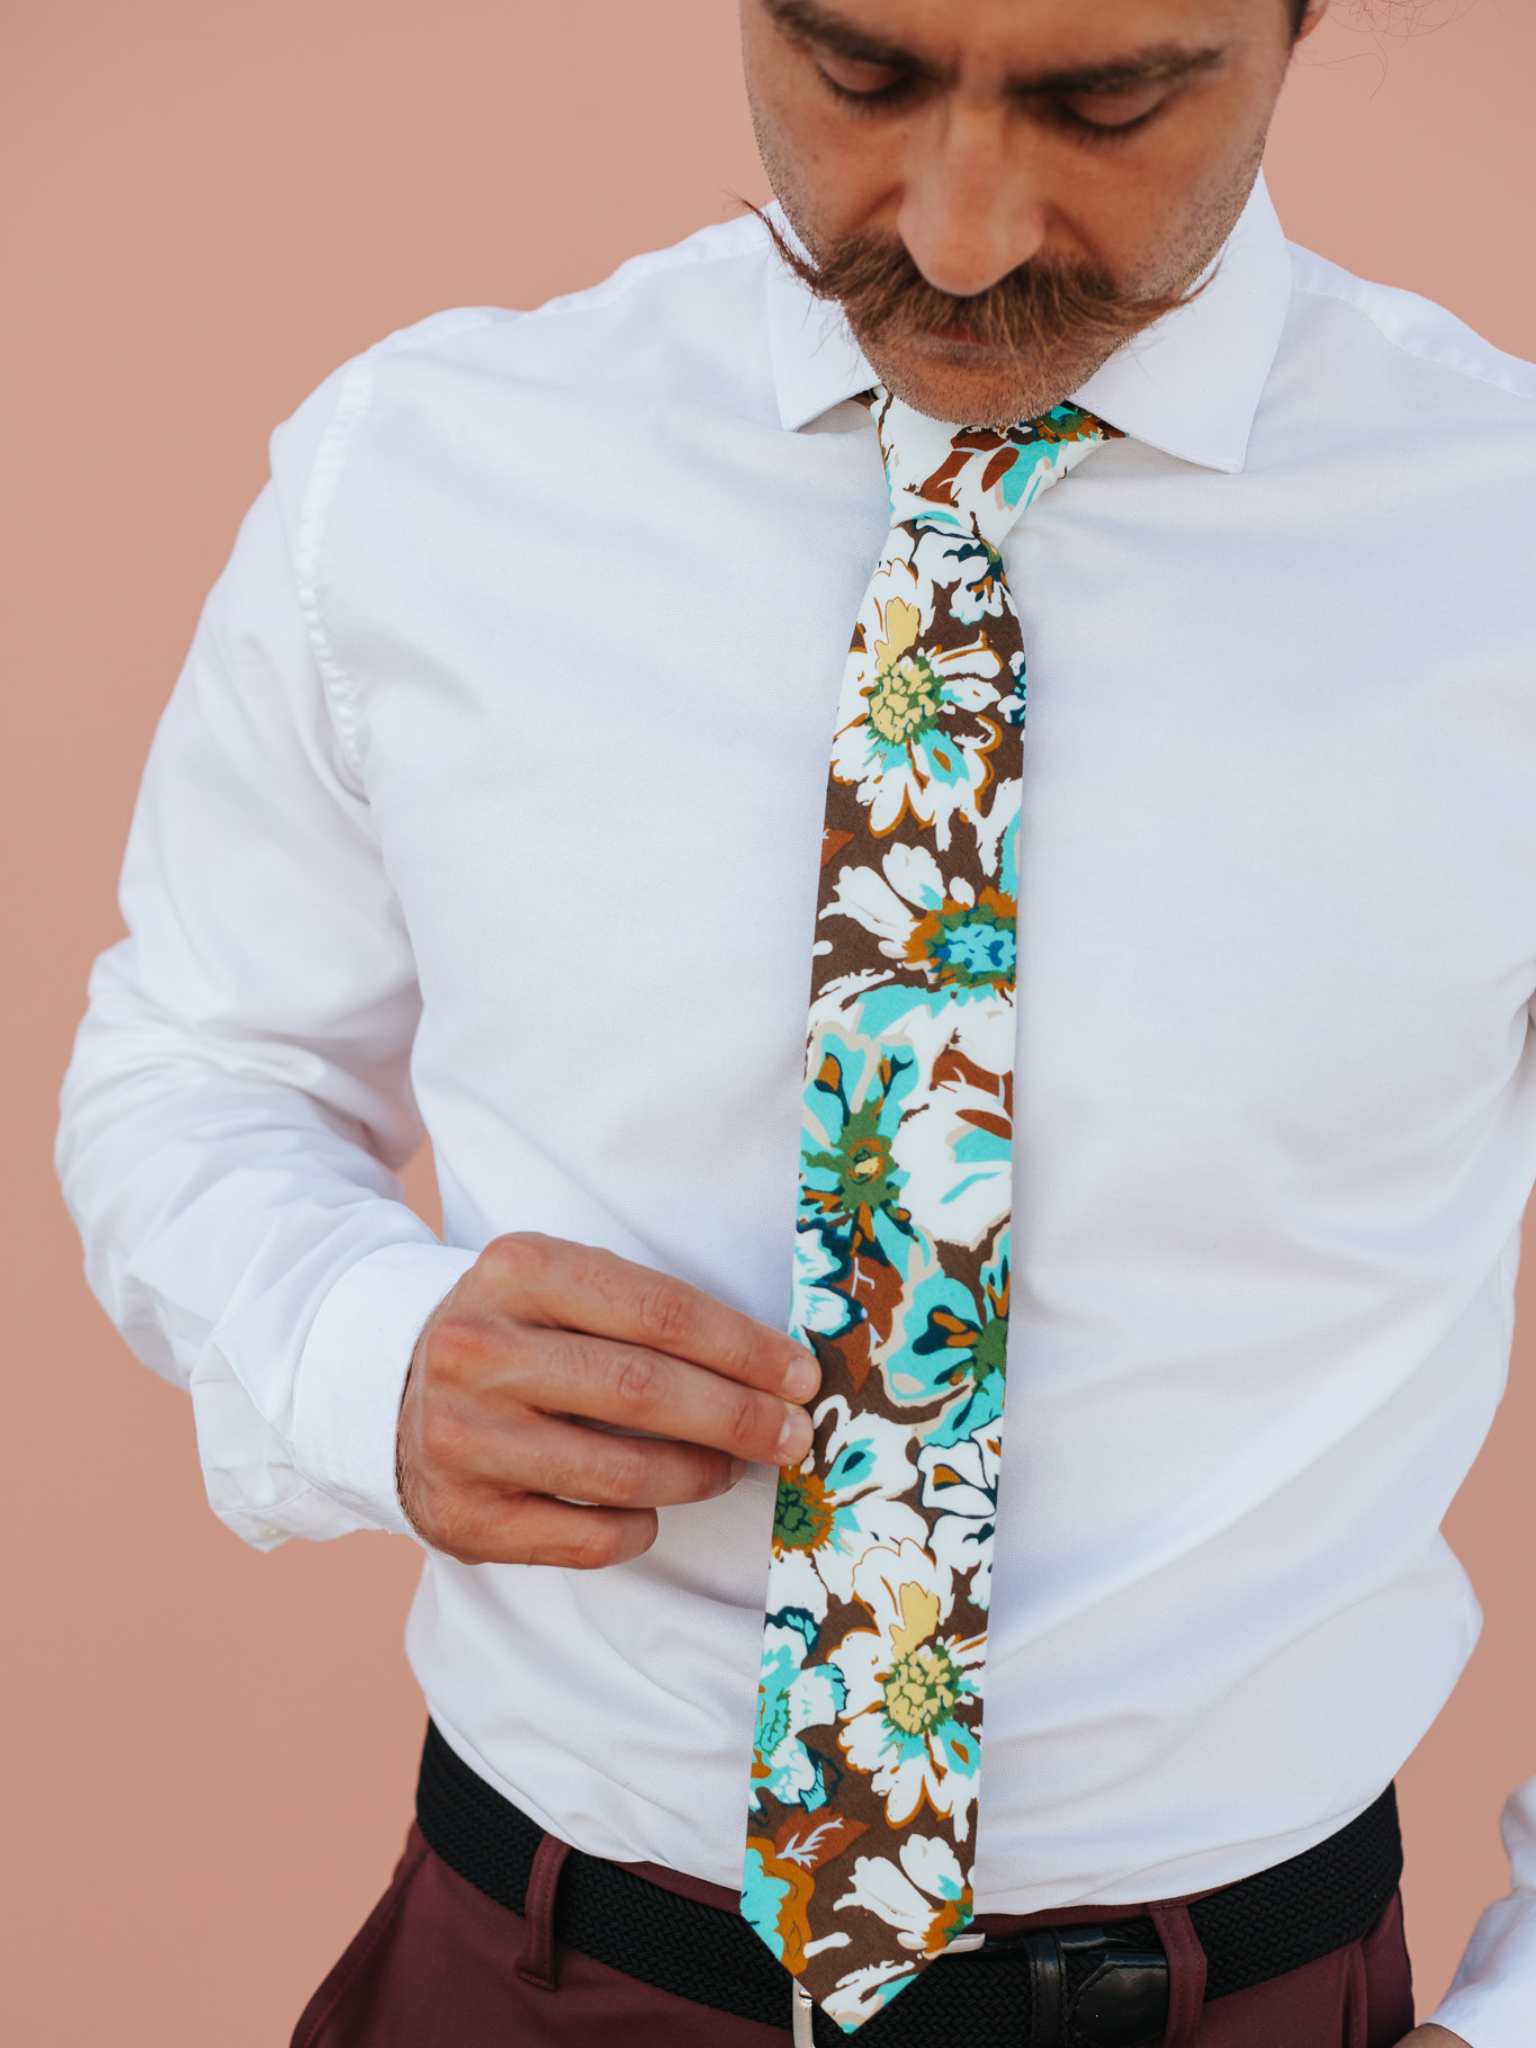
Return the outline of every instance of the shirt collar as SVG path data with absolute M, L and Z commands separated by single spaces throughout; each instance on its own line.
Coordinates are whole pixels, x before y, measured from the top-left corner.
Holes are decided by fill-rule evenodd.
M 1280 340 L 1292 290 L 1291 259 L 1262 175 L 1201 294 L 1119 350 L 1073 397 L 1129 436 L 1184 460 L 1228 474 L 1243 470 L 1253 419 Z M 835 306 L 817 301 L 774 256 L 768 274 L 768 333 L 780 418 L 785 429 L 796 430 L 877 381 Z

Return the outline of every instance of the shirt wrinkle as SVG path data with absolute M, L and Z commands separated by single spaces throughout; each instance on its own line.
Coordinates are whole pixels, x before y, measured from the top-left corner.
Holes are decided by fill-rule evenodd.
M 1535 379 L 1449 320 L 1288 250 L 1261 186 L 1209 293 L 1105 372 L 1103 417 L 1166 460 L 1101 450 L 1041 501 L 1001 548 L 1027 651 L 1029 710 L 1021 849 L 1008 1445 L 996 1540 L 977 1910 L 1015 1914 L 1208 1890 L 1310 1847 L 1375 1798 L 1433 1721 L 1469 1655 L 1476 1604 L 1438 1526 L 1496 1411 L 1508 1362 L 1515 1242 L 1536 1169 L 1536 586 L 1527 559 L 1536 459 Z M 58 1162 L 96 1293 L 149 1364 L 191 1386 L 210 1502 L 248 1542 L 405 1527 L 393 1483 L 399 1397 L 421 1324 L 493 1236 L 538 1229 L 670 1270 L 778 1327 L 788 1315 L 808 979 L 831 726 L 852 623 L 889 526 L 873 435 L 809 430 L 874 380 L 845 330 L 784 271 L 756 221 L 704 232 L 534 316 L 461 308 L 401 331 L 339 371 L 273 439 L 273 474 L 210 601 L 150 761 L 123 869 L 130 942 L 99 967 L 64 1093 Z M 727 1497 L 663 1512 L 652 1552 L 603 1575 L 425 1561 L 407 1647 L 453 1747 L 543 1826 L 587 1851 L 735 1888 L 774 1495 L 758 1470 Z M 1536 1779 L 1505 1814 L 1519 1890 L 1486 1914 L 1440 2018 L 1480 2048 L 1524 2048 L 1536 1999 Z M 425 1129 L 438 1160 L 446 1242 L 408 1212 L 386 1167 Z M 1458 376 L 1403 375 L 1388 345 Z

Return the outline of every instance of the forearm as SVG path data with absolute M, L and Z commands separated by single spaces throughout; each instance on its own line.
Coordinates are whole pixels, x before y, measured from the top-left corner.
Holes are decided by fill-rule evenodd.
M 58 1164 L 95 1290 L 140 1357 L 192 1393 L 211 1498 L 229 1524 L 258 1544 L 370 1525 L 401 1526 L 393 1489 L 392 1432 L 414 1335 L 469 1260 L 443 1250 L 406 1206 L 392 1172 L 421 1142 L 408 1065 L 421 1003 L 404 919 L 379 853 L 363 780 L 340 735 L 304 620 L 288 538 L 305 499 L 302 475 L 259 499 L 212 596 L 151 754 L 125 863 L 122 902 L 132 938 L 100 961 L 64 1096 Z
M 389 1427 L 417 1328 L 468 1261 L 444 1250 L 405 1205 L 397 1182 L 363 1127 L 278 1076 L 292 1049 L 272 1054 L 264 1075 L 258 1048 L 248 1047 L 233 1074 L 182 1024 L 156 1012 L 133 983 L 131 955 L 118 954 L 97 970 L 93 1005 L 65 1091 L 58 1157 L 65 1195 L 83 1237 L 91 1286 L 140 1359 L 192 1393 L 211 1500 L 237 1533 L 264 1545 L 290 1534 L 331 1535 L 359 1526 L 399 1526 L 363 1447 L 371 1420 Z M 358 1467 L 348 1485 L 341 1439 L 355 1438 Z M 335 1427 L 336 1410 L 355 1404 L 355 1432 Z M 364 1337 L 370 1314 L 395 1326 Z M 337 1289 L 351 1297 L 346 1319 L 337 1315 Z

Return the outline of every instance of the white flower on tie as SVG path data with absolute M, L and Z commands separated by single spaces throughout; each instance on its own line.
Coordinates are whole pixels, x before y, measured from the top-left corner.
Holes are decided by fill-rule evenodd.
M 984 540 L 968 533 L 930 527 L 920 534 L 914 553 L 914 566 L 919 576 L 939 590 L 947 590 L 950 614 L 964 624 L 978 625 L 986 616 L 1002 616 L 1007 599 L 1003 565 L 999 552 Z
M 829 2017 L 846 2032 L 854 2032 L 892 2000 L 916 1976 L 917 1964 L 892 1960 L 862 1966 L 848 1973 L 821 2002 Z
M 913 1836 L 901 1845 L 898 1865 L 884 1858 L 861 1856 L 855 1862 L 852 1885 L 836 1900 L 834 1911 L 863 1908 L 897 1931 L 901 1946 L 930 1956 L 942 1953 L 952 1938 L 967 1926 L 972 1916 L 970 1889 L 952 1847 L 940 1836 Z
M 1010 692 L 1014 681 L 982 635 L 960 648 L 942 647 L 928 634 L 936 592 L 925 593 L 907 563 L 887 562 L 862 615 L 865 645 L 850 656 L 850 676 L 844 687 L 845 718 L 833 741 L 831 770 L 834 781 L 857 786 L 858 799 L 870 812 L 870 829 L 879 836 L 892 831 L 905 814 L 933 830 L 940 849 L 948 847 L 954 817 L 980 818 L 980 797 L 993 779 L 990 757 L 1002 734 L 999 679 Z
M 905 1541 L 893 1548 L 872 1548 L 858 1561 L 853 1574 L 853 1595 L 869 1612 L 874 1628 L 850 1630 L 829 1657 L 845 1682 L 844 1725 L 838 1738 L 851 1766 L 868 1777 L 873 1790 L 885 1799 L 887 1824 L 899 1830 L 911 1824 L 925 1800 L 937 1816 L 952 1819 L 956 1841 L 967 1840 L 980 1763 L 980 1740 L 972 1726 L 980 1688 L 971 1675 L 984 1656 L 984 1638 L 964 1639 L 945 1634 L 942 1626 L 953 1606 L 950 1570 L 915 1541 Z
M 1013 1037 L 1012 1009 L 1001 1017 L 1002 1031 L 983 1031 L 979 1020 L 932 1064 L 928 1088 L 893 1140 L 892 1158 L 904 1178 L 904 1198 L 925 1218 L 934 1241 L 975 1250 L 987 1244 L 1011 1205 L 1013 1165 L 1013 1116 L 1012 1047 L 995 1043 L 1001 1036 Z M 989 1039 L 992 1064 L 986 1064 Z
M 879 950 L 899 971 L 890 977 L 866 974 L 835 985 L 839 1004 L 870 989 L 890 990 L 876 999 L 877 1031 L 884 1031 L 893 1009 L 903 1008 L 902 992 L 916 1005 L 954 1015 L 949 1030 L 974 1023 L 966 1013 L 990 1001 L 1011 1004 L 1016 970 L 1016 900 L 1005 886 L 984 883 L 980 888 L 964 876 L 947 877 L 927 847 L 898 844 L 886 853 L 879 868 L 848 865 L 839 874 L 822 918 L 848 917 L 879 941 Z M 1011 1007 L 995 1048 L 1000 1069 L 1011 1063 L 1013 1024 Z

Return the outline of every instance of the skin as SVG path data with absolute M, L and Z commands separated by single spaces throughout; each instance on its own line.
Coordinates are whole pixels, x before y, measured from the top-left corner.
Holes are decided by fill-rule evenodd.
M 655 1542 L 658 1508 L 712 1498 L 735 1486 L 749 1463 L 797 1464 L 811 1447 L 812 1427 L 805 1405 L 821 1377 L 814 1357 L 786 1337 L 677 1280 L 601 1251 L 529 1232 L 495 1240 L 434 1313 L 418 1343 L 403 1399 L 398 1438 L 399 1486 L 407 1517 L 432 1546 L 466 1563 L 501 1562 L 593 1569 L 633 1559 Z
M 1249 196 L 1293 47 L 1291 10 L 1280 0 L 901 0 L 742 0 L 746 73 L 759 146 L 777 196 L 812 255 L 856 229 L 901 239 L 927 281 L 958 298 L 974 295 L 1032 259 L 1099 267 L 1137 297 L 1191 286 L 1222 246 Z M 1027 363 L 943 333 L 890 342 L 859 335 L 880 380 L 917 409 L 948 421 L 999 425 L 1035 415 L 1077 390 L 1104 358 L 1069 346 Z M 1302 30 L 1310 34 L 1327 2 L 1320 0 Z
M 742 0 L 747 81 L 763 160 L 792 223 L 811 252 L 861 228 L 900 238 L 930 284 L 963 299 L 1034 258 L 1098 266 L 1138 295 L 1187 288 L 1215 256 L 1247 200 L 1293 43 L 1282 0 L 788 0 Z M 754 1463 L 798 1463 L 811 1444 L 807 1403 L 820 1381 L 815 1359 L 786 1337 L 681 1282 L 592 1249 L 523 1232 L 494 1241 L 434 1313 L 416 1348 L 399 1419 L 398 1470 L 405 1513 L 428 1544 L 462 1561 L 599 1569 L 637 1557 L 656 1540 L 659 1508 L 720 1496 Z M 881 380 L 918 409 L 947 420 L 997 424 L 1031 416 L 1068 396 L 1100 365 L 1069 348 L 1023 363 L 950 332 L 864 346 Z M 1419 2028 L 1411 2048 L 1467 2048 L 1443 2028 Z

